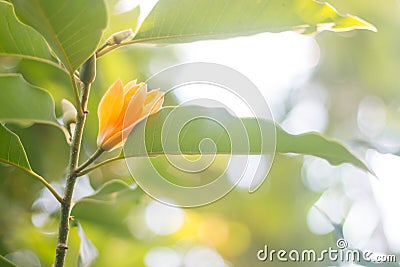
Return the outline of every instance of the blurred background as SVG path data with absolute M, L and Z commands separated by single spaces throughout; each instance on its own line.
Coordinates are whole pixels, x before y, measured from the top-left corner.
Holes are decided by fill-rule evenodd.
M 285 264 L 304 267 L 304 263 L 260 262 L 257 258 L 257 251 L 267 246 L 272 249 L 313 249 L 320 251 L 329 247 L 336 248 L 336 239 L 343 236 L 351 248 L 400 255 L 399 177 L 400 91 L 400 34 L 400 2 L 393 0 L 347 1 L 329 0 L 340 12 L 354 14 L 374 24 L 379 29 L 377 33 L 359 30 L 346 33 L 323 32 L 316 36 L 305 36 L 290 32 L 275 34 L 264 34 L 221 41 L 206 41 L 188 44 L 159 47 L 132 46 L 121 48 L 98 60 L 98 76 L 92 88 L 87 127 L 85 131 L 83 153 L 89 155 L 95 151 L 98 121 L 96 114 L 98 102 L 109 86 L 120 77 L 124 83 L 137 78 L 141 82 L 167 67 L 180 63 L 201 61 L 219 63 L 240 71 L 255 83 L 269 104 L 275 119 L 287 132 L 298 133 L 317 131 L 346 143 L 358 155 L 363 158 L 376 174 L 376 178 L 349 165 L 332 166 L 322 159 L 292 155 L 277 155 L 269 175 L 259 190 L 252 194 L 248 194 L 246 186 L 239 186 L 219 201 L 199 208 L 183 209 L 166 206 L 150 198 L 137 187 L 134 202 L 131 197 L 120 197 L 104 206 L 94 204 L 81 207 L 82 218 L 80 223 L 87 237 L 100 252 L 94 266 L 177 266 L 281 266 Z M 50 266 L 53 260 L 58 218 L 57 205 L 48 193 L 42 190 L 42 185 L 12 167 L 0 166 L 0 254 L 17 261 L 22 266 Z M 68 158 L 68 147 L 60 130 L 44 125 L 7 125 L 21 137 L 34 170 L 48 179 L 61 190 Z M 57 115 L 61 115 L 61 98 L 73 99 L 68 77 L 58 69 L 41 63 L 25 60 L 1 58 L 0 72 L 21 72 L 27 81 L 50 91 L 55 99 Z M 118 161 L 97 170 L 79 180 L 75 199 L 91 194 L 109 180 L 120 179 L 132 185 L 132 179 L 123 161 Z M 110 13 L 110 26 L 104 35 L 104 39 L 114 32 L 134 27 L 140 12 L 135 1 L 108 1 Z M 77 228 L 72 228 L 67 266 L 75 266 L 78 256 L 79 240 Z M 327 262 L 307 263 L 307 266 L 339 266 L 341 263 Z M 147 1 L 141 8 L 143 13 L 149 5 Z M 358 266 L 354 264 L 341 264 L 345 266 Z M 363 262 L 362 266 L 374 266 Z

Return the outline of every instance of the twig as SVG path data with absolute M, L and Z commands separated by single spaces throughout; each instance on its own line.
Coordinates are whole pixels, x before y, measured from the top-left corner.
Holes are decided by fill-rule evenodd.
M 75 130 L 71 144 L 70 151 L 70 160 L 69 164 L 65 191 L 64 192 L 64 197 L 61 206 L 59 230 L 58 243 L 56 249 L 56 258 L 54 267 L 63 267 L 66 254 L 69 230 L 69 225 L 72 196 L 77 176 L 76 171 L 78 164 L 83 131 L 86 118 L 86 112 L 82 112 L 86 110 L 91 83 L 83 84 L 82 95 L 80 102 L 82 104 L 79 106 Z M 74 88 L 77 88 L 75 81 L 72 77 Z

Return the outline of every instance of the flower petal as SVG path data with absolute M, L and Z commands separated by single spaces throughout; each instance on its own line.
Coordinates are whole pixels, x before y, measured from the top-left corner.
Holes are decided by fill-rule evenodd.
M 139 122 L 150 114 L 154 113 L 160 109 L 163 103 L 164 98 L 164 94 L 157 89 L 147 93 L 147 85 L 144 83 L 137 84 L 135 80 L 128 82 L 124 87 L 120 80 L 117 80 L 107 91 L 100 102 L 98 110 L 99 122 L 99 132 L 97 140 L 98 146 L 108 151 L 116 148 L 122 146 L 125 140 L 133 129 Z
M 133 80 L 127 83 L 124 87 L 124 94 L 128 91 L 133 87 L 137 85 L 136 82 L 137 84 L 137 79 L 136 79 L 134 80 Z
M 101 147 L 103 149 L 106 151 L 110 151 L 115 149 L 119 147 L 123 144 L 122 135 L 122 131 L 118 131 L 111 136 L 106 139 L 108 140 L 105 140 Z
M 127 128 L 133 124 L 140 119 L 143 110 L 145 99 L 146 101 L 146 86 L 145 85 L 141 86 L 140 86 L 133 97 L 129 99 L 129 95 L 127 94 L 125 99 L 125 103 L 127 103 L 127 106 L 125 110 L 126 110 L 124 115 L 123 128 Z
M 99 131 L 97 140 L 97 144 L 100 145 L 104 140 L 109 132 L 114 130 L 115 124 L 119 119 L 123 106 L 124 102 L 123 91 L 123 85 L 121 81 L 117 80 L 107 91 L 102 98 L 100 102 L 98 107 L 99 127 Z
M 136 94 L 132 98 L 128 99 L 129 95 L 125 95 L 126 99 L 125 100 L 128 104 L 127 110 L 121 118 L 125 118 L 119 122 L 120 126 L 116 127 L 123 130 L 114 132 L 112 136 L 109 136 L 102 146 L 103 149 L 108 150 L 112 150 L 121 146 L 132 130 L 136 124 L 140 121 L 146 95 L 146 86 L 141 86 L 137 91 L 135 90 Z
M 138 91 L 140 89 L 143 87 L 144 87 L 144 91 L 148 90 L 147 89 L 147 85 L 146 84 L 142 82 L 143 83 L 136 84 L 129 87 L 125 86 L 124 91 L 124 106 L 123 110 L 127 110 L 126 109 L 128 106 L 131 99 Z
M 161 107 L 163 103 L 164 99 L 164 93 L 159 91 L 158 89 L 154 90 L 153 90 L 147 93 L 144 108 L 142 114 L 143 117 L 146 116 L 153 114 L 158 111 Z

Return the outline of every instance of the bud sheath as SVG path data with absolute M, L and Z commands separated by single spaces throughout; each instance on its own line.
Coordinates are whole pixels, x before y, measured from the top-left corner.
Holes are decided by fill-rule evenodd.
M 96 74 L 96 57 L 94 53 L 82 66 L 80 72 L 80 80 L 85 84 L 90 84 L 95 80 Z

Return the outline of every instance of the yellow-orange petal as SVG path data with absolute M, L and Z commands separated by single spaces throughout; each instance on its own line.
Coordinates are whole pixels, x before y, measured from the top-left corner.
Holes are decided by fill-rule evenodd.
M 147 86 L 144 82 L 137 84 L 127 89 L 124 94 L 124 101 L 123 110 L 126 110 L 132 98 L 141 90 L 145 92 L 147 91 Z
M 126 93 L 128 91 L 133 87 L 137 85 L 136 82 L 137 84 L 137 80 L 135 79 L 136 80 L 129 81 L 124 87 L 124 93 Z
M 119 131 L 110 136 L 105 140 L 101 146 L 102 149 L 106 151 L 110 151 L 119 147 L 123 144 L 122 135 L 122 131 Z
M 115 124 L 118 120 L 123 108 L 124 98 L 122 81 L 118 80 L 106 91 L 100 102 L 98 107 L 99 127 L 99 131 L 97 140 L 97 144 L 100 146 L 111 130 L 112 132 Z
M 164 97 L 164 93 L 159 91 L 158 89 L 154 90 L 153 90 L 147 93 L 146 98 L 145 105 L 143 111 L 142 116 L 147 116 L 156 112 L 160 109 L 163 103 Z
M 123 124 L 123 128 L 127 128 L 139 120 L 143 111 L 144 104 L 146 97 L 146 86 L 141 86 L 137 91 L 135 95 L 131 98 L 127 106 L 124 116 Z
M 143 109 L 146 93 L 145 87 L 141 87 L 131 100 L 126 111 L 125 116 L 120 116 L 125 118 L 122 122 L 120 122 L 124 124 L 120 127 L 117 128 L 122 130 L 114 132 L 112 136 L 109 136 L 102 146 L 103 149 L 107 151 L 115 149 L 123 145 L 124 141 L 127 139 L 130 133 L 136 125 L 143 118 L 142 113 L 143 115 Z
M 159 111 L 161 108 L 163 104 L 164 100 L 164 94 L 162 93 L 160 97 L 159 97 L 157 101 L 153 106 L 150 112 L 150 115 L 155 113 Z
M 109 88 L 99 104 L 98 112 L 99 118 L 99 133 L 97 141 L 99 147 L 105 150 L 112 150 L 123 145 L 125 140 L 136 125 L 143 119 L 149 115 L 157 111 L 161 108 L 163 102 L 164 96 L 158 89 L 147 92 L 147 85 L 144 83 L 136 84 L 136 80 L 128 82 L 124 87 L 120 80 L 118 80 Z

